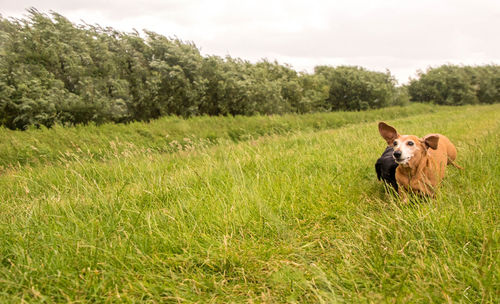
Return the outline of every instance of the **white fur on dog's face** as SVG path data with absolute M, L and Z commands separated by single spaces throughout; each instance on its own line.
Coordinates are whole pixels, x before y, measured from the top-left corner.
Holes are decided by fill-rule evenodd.
M 409 164 L 408 163 L 415 155 L 420 149 L 418 146 L 419 142 L 417 137 L 413 136 L 404 135 L 399 137 L 394 141 L 393 145 L 394 151 L 401 151 L 401 155 L 400 158 L 393 157 L 397 163 L 405 166 Z

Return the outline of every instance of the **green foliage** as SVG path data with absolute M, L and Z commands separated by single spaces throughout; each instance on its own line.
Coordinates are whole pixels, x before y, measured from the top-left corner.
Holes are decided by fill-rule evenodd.
M 418 79 L 411 80 L 408 89 L 412 101 L 427 102 L 432 102 L 442 105 L 456 105 L 485 103 L 489 104 L 500 101 L 500 66 L 496 65 L 479 66 L 475 67 L 467 66 L 445 65 L 440 67 L 428 69 L 426 73 L 420 72 Z
M 452 104 L 494 103 L 500 100 L 500 80 L 498 66 L 466 67 L 445 66 L 422 74 L 407 87 L 396 87 L 396 82 L 391 74 L 371 71 L 358 67 L 341 67 L 318 66 L 313 74 L 298 73 L 289 66 L 265 60 L 255 63 L 232 57 L 203 56 L 193 43 L 166 37 L 150 31 L 126 33 L 95 25 L 76 25 L 57 13 L 43 14 L 34 9 L 29 9 L 27 19 L 7 19 L 0 17 L 0 125 L 13 129 L 26 129 L 30 126 L 76 125 L 93 123 L 147 121 L 169 115 L 188 117 L 200 115 L 260 115 L 341 111 L 356 111 L 408 104 L 408 100 Z
M 167 115 L 177 115 L 186 117 L 198 115 L 241 115 L 303 113 L 342 110 L 359 110 L 393 105 L 394 81 L 389 74 L 370 72 L 360 68 L 342 67 L 338 68 L 320 67 L 316 74 L 299 74 L 289 66 L 263 60 L 255 64 L 240 59 L 211 56 L 203 57 L 193 43 L 168 38 L 146 30 L 144 39 L 137 32 L 123 33 L 110 28 L 91 25 L 75 25 L 57 13 L 44 14 L 30 8 L 27 19 L 0 19 L 0 124 L 13 129 L 25 129 L 30 125 L 51 127 L 55 124 L 68 125 L 111 122 L 147 121 Z
M 329 94 L 326 100 L 326 106 L 331 110 L 364 110 L 384 107 L 393 104 L 396 92 L 395 84 L 396 82 L 389 72 L 385 73 L 367 71 L 366 69 L 358 67 L 349 67 L 343 66 L 335 68 L 323 66 L 317 66 L 315 72 L 324 76 L 329 86 Z

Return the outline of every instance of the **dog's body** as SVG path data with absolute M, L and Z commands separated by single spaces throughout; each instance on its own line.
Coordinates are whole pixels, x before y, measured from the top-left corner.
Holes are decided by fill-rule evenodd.
M 387 146 L 387 147 L 379 159 L 376 161 L 375 168 L 377 175 L 378 180 L 381 180 L 392 186 L 397 193 L 398 187 L 395 175 L 396 173 L 396 169 L 398 165 L 394 159 L 393 154 L 394 150 L 392 146 Z
M 392 145 L 394 149 L 393 156 L 398 165 L 395 176 L 399 189 L 399 194 L 406 195 L 406 192 L 413 192 L 426 195 L 434 195 L 435 190 L 444 176 L 447 164 L 452 164 L 457 167 L 453 162 L 456 158 L 457 152 L 455 147 L 446 136 L 439 134 L 430 134 L 420 138 L 413 135 L 399 135 L 393 127 L 381 122 L 379 125 L 379 132 L 389 145 Z

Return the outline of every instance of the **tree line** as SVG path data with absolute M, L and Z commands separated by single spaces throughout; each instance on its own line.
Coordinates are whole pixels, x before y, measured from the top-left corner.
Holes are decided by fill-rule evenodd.
M 13 129 L 24 129 L 30 126 L 43 126 L 114 122 L 147 121 L 167 115 L 191 116 L 198 115 L 241 115 L 303 113 L 344 110 L 356 111 L 405 104 L 408 100 L 429 101 L 446 104 L 456 104 L 499 101 L 499 66 L 465 67 L 445 66 L 447 73 L 430 71 L 406 86 L 398 87 L 396 81 L 389 71 L 385 73 L 370 71 L 361 67 L 343 66 L 338 67 L 316 66 L 314 73 L 298 73 L 289 66 L 265 60 L 255 63 L 233 57 L 203 56 L 193 43 L 166 37 L 150 31 L 126 33 L 108 27 L 86 24 L 74 24 L 58 13 L 43 14 L 32 8 L 24 19 L 0 18 L 0 125 Z M 441 91 L 443 84 L 447 88 L 446 95 Z
M 489 104 L 500 102 L 500 66 L 496 65 L 489 65 L 472 67 L 468 66 L 444 65 L 440 67 L 428 69 L 426 73 L 418 72 L 418 78 L 411 80 L 408 86 L 408 91 L 412 101 L 431 102 L 441 105 L 455 105 L 476 104 L 480 103 Z

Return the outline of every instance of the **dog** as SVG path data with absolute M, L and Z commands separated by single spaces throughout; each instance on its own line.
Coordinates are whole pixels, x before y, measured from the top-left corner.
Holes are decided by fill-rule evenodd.
M 451 164 L 460 169 L 463 169 L 454 162 L 457 156 L 456 148 L 446 136 L 439 134 L 429 134 L 421 138 L 414 135 L 401 135 L 392 127 L 381 121 L 378 126 L 380 135 L 385 139 L 388 145 L 393 147 L 393 157 L 398 166 L 395 173 L 395 177 L 398 187 L 399 194 L 406 200 L 406 196 L 408 192 L 414 193 L 426 196 L 434 196 L 438 185 L 445 175 L 446 165 Z
M 375 168 L 377 175 L 378 180 L 384 182 L 393 187 L 396 193 L 398 191 L 398 187 L 397 182 L 395 177 L 396 169 L 398 166 L 393 156 L 394 150 L 392 146 L 387 146 L 387 147 L 379 159 L 376 161 Z

